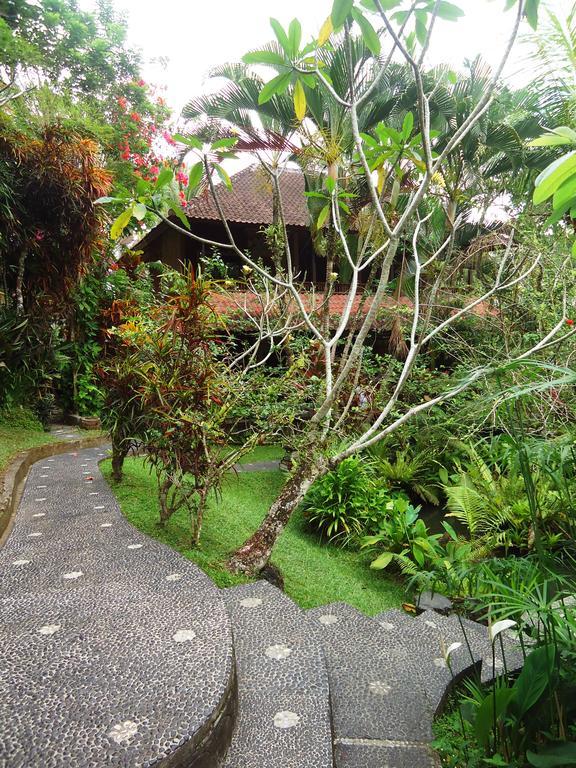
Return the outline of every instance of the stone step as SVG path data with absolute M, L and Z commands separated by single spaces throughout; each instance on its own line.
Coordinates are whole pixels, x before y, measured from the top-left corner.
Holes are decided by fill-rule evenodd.
M 265 580 L 254 583 L 226 589 L 223 593 L 233 627 L 238 686 L 238 712 L 236 726 L 228 753 L 223 765 L 230 768 L 333 768 L 332 740 L 327 669 L 318 633 L 298 606 L 284 594 Z
M 98 468 L 101 449 L 88 450 L 41 460 L 31 468 L 12 531 L 0 553 L 0 768 L 125 768 L 129 766 L 169 767 L 215 765 L 228 746 L 236 694 L 231 626 L 221 593 L 202 571 L 169 548 L 141 534 L 126 521 Z
M 470 658 L 471 654 L 476 660 L 481 660 L 481 681 L 486 684 L 503 672 L 517 672 L 522 668 L 524 657 L 519 643 L 514 642 L 513 636 L 505 632 L 501 634 L 502 644 L 498 638 L 495 644 L 494 660 L 492 654 L 492 646 L 486 626 L 465 618 L 455 615 L 443 616 L 431 611 L 425 611 L 418 617 L 418 621 L 422 622 L 443 637 L 445 643 L 462 642 L 462 651 Z
M 336 752 L 337 768 L 354 768 L 361 765 L 420 766 L 434 766 L 435 757 L 427 747 L 432 737 L 432 724 L 435 714 L 440 710 L 452 682 L 452 675 L 443 660 L 440 640 L 427 626 L 401 611 L 387 611 L 376 620 L 366 616 L 347 604 L 337 603 L 311 610 L 307 613 L 321 628 L 329 674 Z M 456 676 L 469 672 L 474 665 L 461 653 L 454 661 L 453 670 Z M 367 754 L 373 755 L 376 762 L 364 762 Z

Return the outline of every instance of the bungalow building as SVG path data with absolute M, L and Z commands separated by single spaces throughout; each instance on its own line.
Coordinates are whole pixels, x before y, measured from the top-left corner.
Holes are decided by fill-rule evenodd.
M 270 263 L 270 256 L 262 229 L 273 223 L 273 199 L 271 183 L 264 170 L 257 166 L 251 166 L 236 173 L 232 178 L 232 189 L 227 189 L 223 184 L 218 186 L 219 200 L 235 240 L 239 248 Z M 306 202 L 304 174 L 298 169 L 285 169 L 279 179 L 283 210 L 293 262 L 294 271 L 299 274 L 302 281 L 316 284 L 325 282 L 325 260 L 314 252 L 309 228 L 310 218 Z M 202 257 L 211 256 L 211 248 L 180 233 L 162 221 L 135 246 L 144 253 L 142 257 L 145 262 L 159 261 L 178 269 L 181 264 L 191 264 L 196 267 Z M 203 194 L 189 201 L 186 210 L 192 232 L 207 239 L 219 242 L 228 242 L 215 202 L 207 189 Z M 227 249 L 220 253 L 232 277 L 239 276 L 242 262 L 234 252 Z

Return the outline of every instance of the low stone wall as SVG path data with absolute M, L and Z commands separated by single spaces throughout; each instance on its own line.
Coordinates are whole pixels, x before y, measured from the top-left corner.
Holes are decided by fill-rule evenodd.
M 30 467 L 36 462 L 44 458 L 72 451 L 104 445 L 110 440 L 103 436 L 95 436 L 79 439 L 50 443 L 32 448 L 17 455 L 4 471 L 0 472 L 0 546 L 3 545 L 11 530 L 13 519 Z

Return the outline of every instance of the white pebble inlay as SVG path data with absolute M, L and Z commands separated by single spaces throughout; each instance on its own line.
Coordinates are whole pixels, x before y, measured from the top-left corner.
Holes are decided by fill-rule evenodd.
M 61 627 L 61 625 L 53 624 L 51 625 L 44 625 L 38 629 L 38 633 L 43 635 L 48 636 L 55 634 Z
M 105 522 L 100 525 L 100 527 L 105 528 L 113 527 L 112 526 L 113 524 L 109 522 Z
M 35 498 L 35 502 L 43 502 L 47 500 L 46 497 Z
M 63 574 L 62 578 L 69 580 L 73 580 L 79 578 L 84 575 L 82 571 L 74 571 L 72 572 L 68 572 L 64 574 Z
M 180 643 L 195 639 L 197 634 L 192 630 L 188 629 L 183 629 L 177 631 L 173 636 L 173 640 L 178 643 Z
M 38 513 L 36 513 L 31 516 L 34 518 L 39 518 L 45 516 L 46 513 L 42 512 Z
M 29 564 L 32 561 L 24 559 L 20 559 L 19 560 L 15 560 L 12 564 L 16 566 L 21 566 Z
M 115 743 L 122 744 L 127 742 L 138 732 L 138 727 L 136 723 L 128 720 L 114 725 L 108 733 L 108 735 Z
M 438 629 L 437 625 L 435 622 L 428 620 L 425 621 L 426 626 L 427 626 L 434 629 Z
M 172 582 L 180 580 L 182 578 L 182 574 L 178 573 L 174 573 L 167 576 L 166 575 L 166 580 Z
M 33 532 L 27 535 L 30 537 L 41 537 L 42 535 L 42 533 L 40 532 Z
M 272 659 L 278 660 L 282 660 L 288 658 L 292 651 L 288 646 L 280 644 L 269 646 L 265 651 L 266 656 Z
M 257 607 L 261 605 L 263 601 L 259 598 L 246 598 L 242 600 L 241 599 L 240 604 L 242 607 L 251 608 Z
M 381 627 L 387 631 L 393 631 L 395 628 L 394 624 L 390 622 L 384 621 L 380 621 L 382 622 L 379 622 Z
M 96 496 L 100 494 L 97 492 L 89 492 L 90 497 L 91 496 Z
M 337 623 L 338 621 L 338 617 L 332 614 L 327 614 L 329 615 L 323 615 L 319 617 L 318 621 L 324 625 L 332 625 Z
M 300 721 L 300 717 L 296 713 L 289 711 L 280 711 L 275 714 L 274 719 L 274 727 L 281 729 L 286 729 L 294 727 L 298 725 Z
M 100 505 L 98 506 L 93 506 L 94 510 L 101 510 L 105 509 L 105 507 L 104 505 Z
M 373 681 L 369 683 L 369 689 L 372 694 L 383 696 L 389 694 L 391 690 L 391 686 L 383 681 Z
M 143 544 L 132 544 L 127 546 L 128 549 L 133 550 L 139 549 L 143 547 Z

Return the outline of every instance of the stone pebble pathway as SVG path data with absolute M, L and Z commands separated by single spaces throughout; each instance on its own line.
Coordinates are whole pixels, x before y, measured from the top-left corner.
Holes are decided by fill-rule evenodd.
M 31 468 L 12 532 L 0 553 L 0 768 L 64 768 L 159 765 L 187 742 L 191 744 L 227 696 L 233 668 L 232 639 L 228 616 L 219 590 L 197 567 L 160 543 L 144 536 L 125 520 L 97 465 L 106 454 L 101 447 L 43 459 Z

